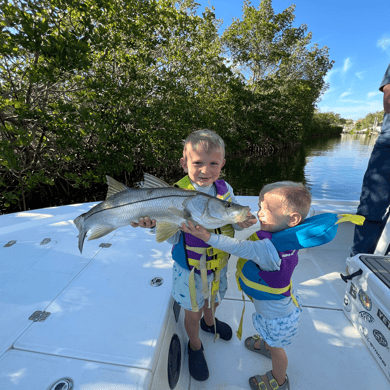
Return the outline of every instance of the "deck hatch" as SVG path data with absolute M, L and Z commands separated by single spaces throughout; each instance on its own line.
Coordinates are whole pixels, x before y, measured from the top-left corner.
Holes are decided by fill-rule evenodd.
M 30 320 L 34 322 L 43 322 L 49 317 L 51 313 L 50 312 L 42 311 L 36 311 L 29 317 L 29 321 Z

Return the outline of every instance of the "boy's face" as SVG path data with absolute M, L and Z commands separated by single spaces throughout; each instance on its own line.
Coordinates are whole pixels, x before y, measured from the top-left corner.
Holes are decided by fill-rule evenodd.
M 266 193 L 261 197 L 259 199 L 259 207 L 258 216 L 261 226 L 261 230 L 271 232 L 278 232 L 286 229 L 295 225 L 291 223 L 290 215 L 285 211 L 285 207 L 282 196 L 279 194 L 271 191 Z
M 200 186 L 208 186 L 214 183 L 219 178 L 220 172 L 225 163 L 225 159 L 223 157 L 223 152 L 220 148 L 215 148 L 208 151 L 201 147 L 196 150 L 192 148 L 192 144 L 188 144 L 184 158 L 183 156 L 180 161 L 181 165 L 192 181 Z

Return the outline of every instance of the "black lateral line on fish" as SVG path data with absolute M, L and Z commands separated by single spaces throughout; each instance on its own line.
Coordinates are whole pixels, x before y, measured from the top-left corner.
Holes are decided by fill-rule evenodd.
M 169 198 L 173 196 L 176 197 L 180 197 L 187 198 L 190 196 L 187 194 L 185 195 L 171 195 L 156 197 L 151 199 L 143 200 L 136 201 L 123 204 L 100 210 L 97 211 L 85 218 L 84 221 L 93 215 L 98 214 L 96 213 L 103 212 L 109 210 L 126 206 L 138 203 L 149 201 L 153 201 L 158 199 Z M 194 196 L 198 194 L 194 194 L 193 196 Z

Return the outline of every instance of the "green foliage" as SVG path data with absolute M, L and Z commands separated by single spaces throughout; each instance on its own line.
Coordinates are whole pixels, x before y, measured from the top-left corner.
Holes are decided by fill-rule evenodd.
M 272 151 L 276 145 L 298 141 L 308 134 L 315 104 L 324 88 L 324 76 L 333 64 L 328 59 L 327 48 L 308 47 L 312 35 L 306 33 L 306 26 L 292 27 L 294 7 L 290 7 L 281 14 L 274 15 L 271 1 L 262 1 L 258 10 L 245 1 L 243 20 L 235 20 L 222 37 L 218 35 L 219 24 L 212 9 L 206 9 L 201 16 L 196 14 L 197 6 L 194 0 L 3 0 L 1 4 L 0 59 L 0 213 L 35 207 L 38 196 L 44 198 L 40 206 L 100 199 L 104 190 L 103 182 L 107 173 L 132 186 L 141 180 L 143 171 L 161 174 L 170 166 L 177 164 L 182 151 L 182 141 L 192 130 L 209 128 L 219 133 L 225 140 L 228 152 L 239 152 L 245 150 Z M 231 57 L 231 64 L 226 59 L 226 52 Z
M 380 111 L 378 111 L 374 113 L 370 113 L 366 115 L 366 117 L 361 120 L 360 124 L 360 128 L 370 130 L 379 125 L 377 124 L 381 122 L 382 122 L 384 114 L 384 110 Z
M 250 1 L 244 0 L 242 19 L 234 19 L 232 23 L 223 34 L 223 40 L 227 53 L 231 59 L 236 72 L 246 80 L 246 89 L 249 96 L 245 96 L 245 100 L 251 102 L 249 106 L 242 102 L 248 121 L 240 136 L 252 145 L 259 138 L 256 134 L 256 130 L 260 124 L 262 130 L 261 134 L 274 144 L 297 142 L 309 134 L 316 102 L 325 88 L 324 77 L 333 64 L 328 58 L 328 47 L 320 48 L 316 45 L 310 48 L 311 33 L 306 34 L 307 26 L 293 27 L 295 5 L 290 6 L 280 14 L 274 14 L 271 0 L 263 0 L 257 9 L 251 5 Z M 262 136 L 259 142 L 263 142 Z
M 347 122 L 347 120 L 340 117 L 340 114 L 336 114 L 332 112 L 328 112 L 324 113 L 316 111 L 314 114 L 313 119 L 311 125 L 310 132 L 312 136 L 327 136 L 338 135 L 342 133 L 343 127 Z

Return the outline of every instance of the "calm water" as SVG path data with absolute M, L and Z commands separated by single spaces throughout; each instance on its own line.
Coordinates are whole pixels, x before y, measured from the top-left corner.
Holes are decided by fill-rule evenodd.
M 262 186 L 275 181 L 286 180 L 301 182 L 310 189 L 314 199 L 359 200 L 362 181 L 376 138 L 363 135 L 351 135 L 347 134 L 336 138 L 311 140 L 302 145 L 300 149 L 292 153 L 286 153 L 280 156 L 264 157 L 253 157 L 228 159 L 223 171 L 223 176 L 232 186 L 236 195 L 253 195 L 257 196 Z

